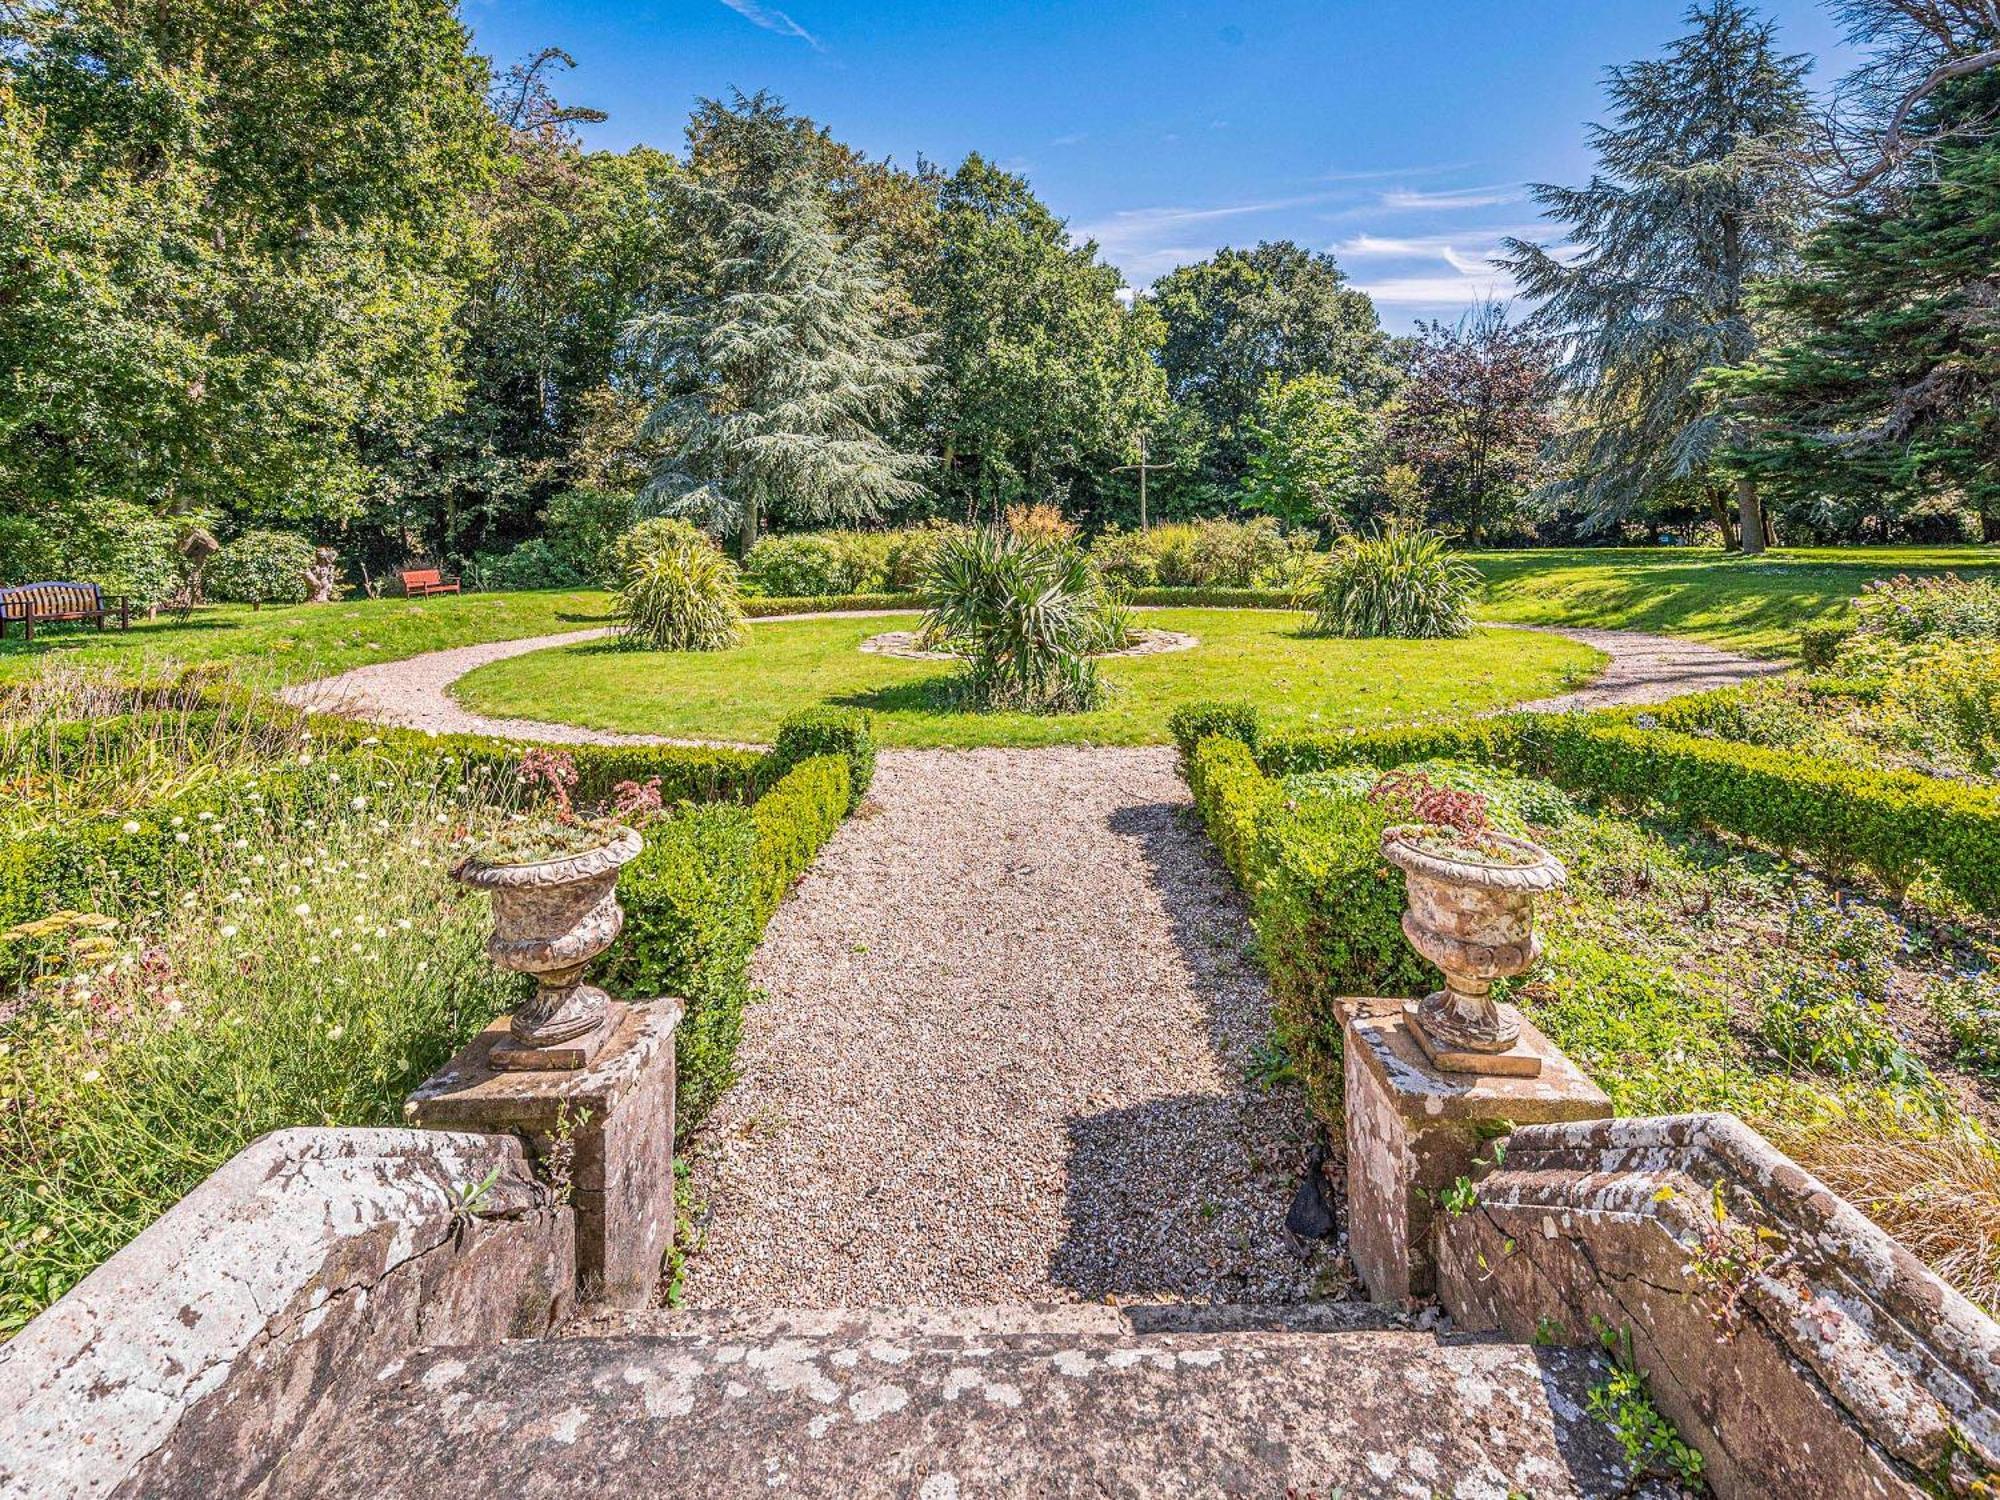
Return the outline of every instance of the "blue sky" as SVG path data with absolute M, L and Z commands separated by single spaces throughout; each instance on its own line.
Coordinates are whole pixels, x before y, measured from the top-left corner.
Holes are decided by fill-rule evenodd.
M 676 150 L 694 97 L 767 87 L 873 156 L 954 164 L 973 149 L 1028 176 L 1043 200 L 1138 285 L 1221 246 L 1284 236 L 1334 253 L 1396 331 L 1509 289 L 1485 264 L 1501 235 L 1539 233 L 1525 183 L 1586 176 L 1585 123 L 1601 115 L 1601 68 L 1653 52 L 1681 29 L 1682 0 L 1279 0 L 1275 3 L 1148 4 L 1127 0 L 1074 4 L 898 0 L 464 0 L 481 48 L 503 65 L 544 45 L 562 45 L 578 59 L 564 96 L 610 112 L 587 139 L 610 149 L 644 142 Z M 1836 27 L 1815 0 L 1769 0 L 1786 48 L 1818 55 L 1821 84 L 1847 64 Z

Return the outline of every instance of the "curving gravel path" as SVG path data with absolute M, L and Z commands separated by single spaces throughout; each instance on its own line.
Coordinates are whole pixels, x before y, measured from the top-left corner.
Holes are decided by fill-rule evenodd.
M 607 627 L 448 649 L 391 662 L 377 663 L 284 689 L 282 697 L 296 706 L 375 722 L 444 733 L 470 733 L 508 739 L 565 743 L 716 743 L 602 730 L 554 722 L 490 717 L 463 708 L 449 692 L 455 681 L 487 663 L 602 638 L 613 632 Z M 1562 627 L 1504 626 L 1556 634 L 1596 647 L 1610 658 L 1605 671 L 1587 688 L 1515 706 L 1540 711 L 1578 711 L 1624 704 L 1653 704 L 1686 693 L 1726 686 L 1787 670 L 1785 663 L 1746 657 L 1697 642 L 1637 632 Z M 839 617 L 865 618 L 908 613 L 905 609 L 837 612 Z M 827 616 L 785 615 L 765 617 L 774 622 Z
M 1269 991 L 1247 952 L 1251 933 L 1238 898 L 1186 810 L 1188 799 L 1170 748 L 884 753 L 869 805 L 837 834 L 768 928 L 753 971 L 768 997 L 749 1012 L 741 1055 L 743 1075 L 702 1130 L 692 1186 L 707 1208 L 706 1245 L 687 1270 L 688 1305 L 733 1309 L 1122 1299 L 1285 1302 L 1346 1286 L 1340 1260 L 1320 1244 L 1288 1241 L 1283 1225 L 1315 1135 L 1298 1089 L 1252 1085 L 1253 1050 L 1270 1036 Z

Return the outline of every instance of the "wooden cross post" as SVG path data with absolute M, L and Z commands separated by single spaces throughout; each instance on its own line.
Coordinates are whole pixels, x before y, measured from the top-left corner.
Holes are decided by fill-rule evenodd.
M 1138 434 L 1140 458 L 1138 463 L 1119 466 L 1114 472 L 1136 471 L 1139 476 L 1139 522 L 1142 533 L 1149 529 L 1147 503 L 1147 477 L 1150 472 L 1170 470 L 1175 465 L 1168 463 L 1155 465 L 1149 462 L 1148 433 L 1142 429 Z

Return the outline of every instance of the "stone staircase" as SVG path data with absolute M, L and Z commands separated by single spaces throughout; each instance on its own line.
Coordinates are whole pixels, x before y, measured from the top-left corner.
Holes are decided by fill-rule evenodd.
M 1586 1412 L 1587 1390 L 1605 1376 L 1596 1353 L 1440 1335 L 1359 1303 L 1318 1303 L 1289 1307 L 960 1307 L 734 1313 L 661 1310 L 599 1314 L 546 1339 L 426 1349 L 386 1365 L 342 1406 L 338 1426 L 296 1446 L 263 1493 L 272 1498 L 347 1495 L 385 1500 L 490 1497 L 848 1496 L 1127 1495 L 1537 1497 L 1671 1495 L 1666 1487 L 1634 1483 L 1610 1431 Z

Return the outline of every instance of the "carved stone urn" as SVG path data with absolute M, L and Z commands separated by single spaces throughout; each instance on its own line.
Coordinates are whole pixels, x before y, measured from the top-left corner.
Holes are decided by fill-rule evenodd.
M 1496 1004 L 1491 993 L 1493 980 L 1525 973 L 1537 961 L 1542 947 L 1533 927 L 1533 897 L 1564 886 L 1567 872 L 1556 858 L 1527 840 L 1500 834 L 1482 834 L 1478 849 L 1462 849 L 1420 826 L 1403 825 L 1386 829 L 1381 840 L 1383 857 L 1406 873 L 1408 904 L 1402 918 L 1403 933 L 1418 953 L 1444 971 L 1445 986 L 1407 1010 L 1411 1029 L 1434 1064 L 1445 1071 L 1533 1076 L 1540 1071 L 1540 1057 L 1519 1045 L 1519 1012 Z
M 503 1070 L 571 1069 L 587 1066 L 610 1029 L 610 999 L 602 989 L 580 982 L 585 969 L 621 933 L 624 916 L 615 894 L 620 869 L 640 853 L 644 844 L 638 832 L 620 828 L 604 845 L 577 854 L 531 863 L 490 863 L 471 857 L 452 869 L 456 880 L 490 894 L 495 926 L 486 951 L 497 967 L 534 975 L 538 986 L 534 997 L 511 1016 L 509 1039 L 492 1049 L 490 1065 Z

